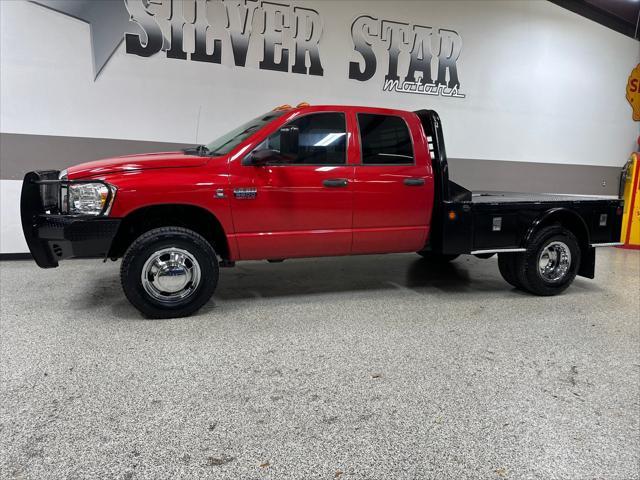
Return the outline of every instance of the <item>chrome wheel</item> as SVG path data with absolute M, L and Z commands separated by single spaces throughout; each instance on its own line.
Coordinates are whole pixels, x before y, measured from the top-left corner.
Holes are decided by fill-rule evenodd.
M 201 276 L 200 266 L 194 256 L 186 250 L 174 247 L 170 247 L 154 252 L 147 260 L 142 268 L 141 279 L 144 290 L 157 301 L 168 305 L 180 302 L 192 295 L 196 290 L 200 282 Z
M 565 243 L 558 241 L 553 241 L 544 247 L 538 257 L 538 262 L 539 274 L 545 281 L 553 283 L 560 282 L 568 274 L 571 264 L 571 252 L 569 248 Z

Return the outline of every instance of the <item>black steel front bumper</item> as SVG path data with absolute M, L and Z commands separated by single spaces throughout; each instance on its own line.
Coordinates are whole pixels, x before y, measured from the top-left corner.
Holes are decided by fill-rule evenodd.
M 58 207 L 59 191 L 58 171 L 42 171 L 40 172 L 30 172 L 25 175 L 21 195 L 21 217 L 23 232 L 30 251 L 38 266 L 45 268 L 57 267 L 59 260 L 71 257 L 93 258 L 106 256 L 120 224 L 120 219 L 102 216 L 84 215 L 62 215 Z

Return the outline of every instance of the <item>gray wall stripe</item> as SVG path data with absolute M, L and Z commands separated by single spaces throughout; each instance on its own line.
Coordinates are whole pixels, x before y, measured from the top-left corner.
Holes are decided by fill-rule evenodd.
M 450 166 L 450 178 L 465 187 L 474 190 L 486 190 L 555 193 L 605 195 L 618 195 L 619 180 L 622 167 L 579 165 L 505 161 L 463 159 L 455 158 L 449 160 Z
M 168 151 L 173 151 L 190 145 L 170 143 L 97 138 L 70 137 L 20 134 L 0 133 L 0 179 L 22 179 L 25 173 L 32 170 L 61 169 L 77 164 L 103 158 L 140 153 Z
M 574 165 L 452 158 L 450 162 L 450 175 L 453 180 L 472 190 L 491 190 L 583 194 L 617 195 L 620 167 Z M 178 150 L 189 145 L 185 144 L 94 138 L 69 137 L 0 133 L 0 179 L 22 179 L 27 171 L 39 169 L 61 169 L 71 165 L 102 158 L 138 153 Z

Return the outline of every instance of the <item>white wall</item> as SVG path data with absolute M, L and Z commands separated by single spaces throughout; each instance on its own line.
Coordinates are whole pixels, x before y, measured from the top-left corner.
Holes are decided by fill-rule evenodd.
M 296 2 L 317 9 L 325 22 L 320 54 L 326 74 L 318 77 L 169 59 L 162 54 L 149 59 L 126 54 L 122 45 L 94 83 L 87 24 L 36 5 L 19 1 L 1 2 L 1 129 L 6 132 L 184 142 L 206 141 L 254 114 L 282 103 L 350 103 L 408 108 L 435 107 L 445 119 L 449 153 L 451 157 L 606 165 L 621 165 L 639 134 L 624 95 L 627 76 L 640 58 L 639 43 L 545 1 L 359 2 L 330 1 Z M 379 67 L 375 78 L 364 83 L 347 79 L 348 60 L 359 58 L 352 50 L 350 27 L 353 18 L 364 13 L 381 18 L 455 29 L 463 37 L 463 49 L 458 68 L 466 99 L 449 99 L 381 92 L 385 68 Z M 226 63 L 231 63 L 229 43 L 223 45 Z M 198 110 L 202 111 L 197 136 Z
M 625 98 L 625 84 L 630 71 L 640 60 L 640 43 L 545 1 L 335 1 L 287 2 L 316 9 L 323 19 L 324 29 L 319 48 L 325 75 L 321 77 L 232 67 L 229 41 L 223 40 L 223 65 L 169 59 L 162 53 L 149 59 L 127 54 L 122 44 L 95 82 L 93 78 L 88 24 L 24 1 L 0 1 L 0 132 L 178 142 L 206 142 L 251 117 L 283 103 L 339 103 L 384 106 L 412 109 L 436 108 L 444 121 L 449 156 L 463 158 L 616 166 L 623 165 L 640 132 Z M 362 15 L 456 30 L 464 39 L 458 68 L 465 100 L 382 92 L 387 60 L 381 60 L 375 77 L 366 83 L 348 79 L 348 61 L 360 58 L 353 50 L 350 27 L 354 17 Z M 1 251 L 12 251 L 15 244 L 5 231 L 12 213 L 5 203 L 15 201 L 3 179 Z M 253 41 L 247 65 L 257 65 L 258 45 Z

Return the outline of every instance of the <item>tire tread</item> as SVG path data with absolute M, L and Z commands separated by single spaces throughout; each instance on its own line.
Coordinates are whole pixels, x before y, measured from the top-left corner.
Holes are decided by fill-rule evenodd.
M 208 301 L 215 290 L 219 273 L 216 253 L 212 246 L 203 236 L 192 230 L 183 227 L 171 226 L 166 226 L 149 230 L 138 237 L 129 247 L 123 256 L 120 271 L 120 281 L 125 295 L 132 305 L 149 318 L 157 319 L 185 317 L 194 313 Z M 205 293 L 198 295 L 194 301 L 178 308 L 161 307 L 154 305 L 139 295 L 137 291 L 137 286 L 130 283 L 138 280 L 130 279 L 132 264 L 144 250 L 153 242 L 166 240 L 177 236 L 194 243 L 201 249 L 211 261 L 210 265 L 214 274 L 214 279 L 203 278 L 202 281 L 207 282 L 203 286 Z
M 500 253 L 498 256 L 498 264 L 500 273 L 505 281 L 517 289 L 523 289 L 523 287 L 519 280 L 517 272 L 517 267 L 520 254 L 518 253 Z
M 541 296 L 549 296 L 556 295 L 564 291 L 574 280 L 580 265 L 580 248 L 577 240 L 573 233 L 560 225 L 551 225 L 539 229 L 532 237 L 526 250 L 517 261 L 516 266 L 516 272 L 518 280 L 521 284 L 523 289 L 533 294 Z M 545 242 L 554 237 L 557 237 L 569 246 L 572 256 L 570 270 L 567 277 L 561 283 L 553 285 L 544 282 L 538 273 L 538 256 L 539 250 Z

